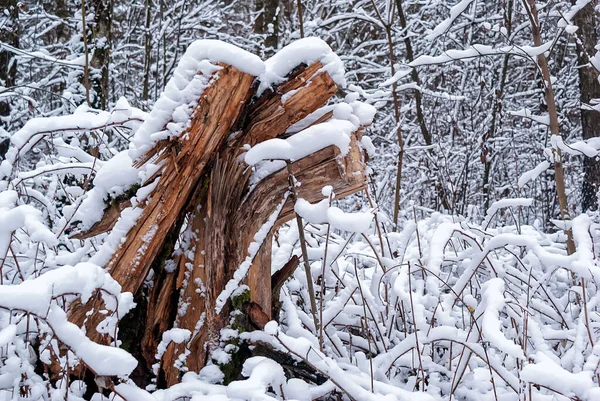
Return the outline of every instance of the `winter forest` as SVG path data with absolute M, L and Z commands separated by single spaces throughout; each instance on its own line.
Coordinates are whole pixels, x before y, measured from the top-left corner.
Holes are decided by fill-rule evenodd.
M 184 0 L 0 0 L 0 400 L 71 401 L 329 400 L 334 401 L 600 401 L 600 7 L 597 0 Z

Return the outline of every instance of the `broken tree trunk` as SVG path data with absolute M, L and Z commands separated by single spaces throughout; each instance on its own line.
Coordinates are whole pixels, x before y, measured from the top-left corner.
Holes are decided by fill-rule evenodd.
M 201 96 L 183 140 L 162 140 L 137 163 L 162 163 L 162 170 L 152 178 L 158 181 L 138 219 L 108 264 L 111 274 L 123 286 L 123 291 L 139 292 L 151 268 L 155 274 L 148 301 L 144 335 L 141 339 L 142 357 L 148 368 L 159 362 L 158 385 L 172 385 L 178 381 L 182 372 L 200 370 L 207 363 L 211 351 L 220 345 L 222 329 L 230 325 L 230 312 L 240 305 L 232 305 L 232 297 L 241 285 L 247 284 L 253 312 L 250 317 L 260 315 L 260 321 L 246 322 L 261 327 L 271 316 L 272 297 L 271 278 L 271 238 L 276 229 L 294 216 L 294 206 L 288 197 L 289 183 L 287 169 L 281 169 L 261 179 L 252 179 L 253 170 L 241 158 L 247 147 L 275 138 L 285 138 L 294 134 L 290 127 L 301 121 L 304 127 L 334 119 L 332 109 L 322 108 L 337 91 L 337 85 L 319 60 L 311 64 L 297 66 L 281 84 L 251 99 L 257 86 L 252 76 L 226 65 Z M 350 134 L 349 149 L 327 146 L 292 162 L 295 179 L 302 184 L 298 189 L 298 196 L 312 202 L 321 201 L 323 187 L 331 184 L 339 199 L 365 188 L 364 157 L 360 143 L 361 127 L 354 123 L 356 130 Z M 89 337 L 97 341 L 107 341 L 95 329 L 105 316 L 101 314 L 100 297 L 83 305 L 75 305 L 70 315 L 72 321 L 85 326 Z M 122 200 L 122 205 L 108 208 L 103 219 L 90 232 L 77 234 L 80 239 L 111 229 L 127 202 Z M 162 355 L 157 353 L 163 333 L 174 328 L 189 330 L 189 339 L 180 343 L 170 342 Z M 171 255 L 177 234 L 179 237 L 177 259 L 165 269 L 164 258 Z M 285 278 L 277 277 L 279 287 Z M 184 221 L 186 229 L 180 234 Z
M 157 156 L 164 158 L 165 165 L 156 187 L 136 224 L 128 233 L 125 241 L 113 256 L 107 266 L 115 280 L 121 284 L 123 292 L 137 292 L 155 260 L 163 249 L 163 239 L 174 229 L 177 221 L 181 221 L 181 211 L 186 208 L 190 197 L 194 191 L 206 166 L 230 133 L 251 93 L 251 87 L 254 77 L 231 66 L 225 66 L 219 73 L 219 79 L 206 90 L 196 109 L 192 118 L 188 139 L 184 141 L 178 154 L 173 158 L 164 143 L 162 152 L 156 151 Z M 96 328 L 103 318 L 101 314 L 91 314 L 86 321 L 86 316 L 93 305 L 88 302 L 88 306 L 72 309 L 71 320 L 80 325 L 85 321 L 88 335 L 91 339 L 98 341 L 99 337 Z

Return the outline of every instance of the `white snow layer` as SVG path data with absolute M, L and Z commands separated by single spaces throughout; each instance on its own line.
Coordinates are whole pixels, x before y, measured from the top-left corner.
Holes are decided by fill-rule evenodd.
M 0 166 L 0 177 L 11 175 L 12 166 L 19 157 L 30 151 L 32 147 L 44 137 L 59 133 L 69 133 L 98 130 L 116 126 L 125 127 L 135 130 L 146 117 L 146 113 L 130 106 L 125 98 L 120 98 L 111 111 L 96 110 L 84 105 L 79 106 L 72 115 L 37 118 L 31 119 L 18 131 L 11 137 L 12 146 L 8 151 L 5 159 Z M 57 144 L 63 147 L 69 146 L 61 140 Z M 93 160 L 79 160 L 83 162 L 90 162 Z M 81 150 L 76 153 L 81 156 Z
M 431 33 L 426 36 L 426 40 L 432 41 L 446 32 L 454 22 L 467 8 L 474 0 L 461 0 L 458 4 L 454 5 L 450 10 L 450 16 L 435 27 Z
M 290 71 L 301 63 L 323 62 L 324 68 L 339 85 L 343 85 L 344 72 L 342 63 L 325 42 L 317 38 L 306 38 L 297 41 L 283 49 L 266 62 L 261 61 L 258 57 L 235 46 L 217 40 L 198 40 L 188 48 L 162 94 L 135 134 L 128 151 L 121 152 L 105 163 L 86 160 L 79 168 L 86 174 L 93 167 L 98 169 L 93 188 L 85 194 L 79 207 L 74 209 L 74 221 L 81 221 L 81 229 L 88 229 L 102 218 L 105 203 L 109 197 L 119 196 L 135 184 L 143 183 L 159 166 L 147 165 L 139 169 L 133 168 L 134 160 L 150 150 L 155 143 L 161 140 L 180 136 L 189 125 L 190 118 L 204 90 L 218 77 L 219 63 L 230 64 L 244 72 L 257 76 L 264 88 L 282 82 Z M 259 145 L 258 149 L 252 152 L 255 156 L 277 154 L 296 160 L 328 145 L 336 145 L 344 152 L 349 143 L 349 134 L 354 130 L 347 121 L 342 121 L 332 135 L 319 135 L 326 130 L 331 131 L 331 125 L 321 125 L 320 129 L 313 128 L 285 141 L 276 139 Z M 82 121 L 76 120 L 75 124 L 83 130 L 104 125 L 133 115 L 123 98 L 112 113 L 102 112 L 96 117 L 83 107 L 80 111 Z M 333 106 L 334 116 L 351 120 L 356 127 L 360 124 L 371 124 L 376 108 L 361 102 L 354 101 L 349 104 L 343 103 Z M 33 121 L 13 137 L 13 141 L 27 151 L 32 145 L 25 146 L 31 139 L 39 135 L 43 123 Z M 258 175 L 262 177 L 282 168 L 280 164 L 263 166 Z M 60 123 L 51 125 L 52 129 L 64 128 L 67 122 L 58 117 Z M 311 143 L 313 146 L 298 146 L 298 142 Z M 72 173 L 79 166 L 71 165 L 68 171 Z M 296 151 L 287 150 L 280 152 L 287 147 L 292 146 Z M 45 168 L 57 170 L 56 165 Z M 138 193 L 138 198 L 143 199 L 142 194 Z M 10 163 L 5 167 L 10 171 Z
M 362 126 L 366 126 L 372 123 L 376 110 L 374 106 L 348 98 L 349 103 L 344 102 L 331 106 L 326 106 L 328 111 L 332 111 L 333 117 L 328 121 L 305 128 L 286 139 L 276 138 L 259 143 L 250 149 L 244 156 L 244 161 L 255 168 L 250 181 L 253 185 L 273 173 L 285 167 L 285 159 L 293 162 L 310 155 L 328 146 L 336 146 L 340 151 L 340 156 L 346 155 L 349 149 L 350 141 L 350 136 Z M 367 137 L 363 136 L 365 146 L 372 152 L 372 144 Z M 308 115 L 307 119 L 312 120 L 312 116 Z M 302 121 L 296 125 L 302 127 Z
M 540 46 L 506 46 L 499 48 L 495 48 L 489 45 L 475 44 L 464 50 L 458 50 L 454 49 L 445 51 L 440 55 L 436 56 L 432 56 L 424 55 L 417 58 L 408 65 L 412 67 L 427 65 L 441 64 L 457 60 L 463 60 L 483 56 L 495 55 L 512 54 L 524 57 L 534 57 L 547 51 L 552 47 L 553 42 L 550 41 Z
M 257 56 L 230 44 L 216 40 L 199 40 L 192 43 L 180 61 L 172 77 L 167 84 L 164 91 L 146 120 L 137 132 L 130 146 L 130 155 L 134 160 L 150 150 L 157 141 L 180 136 L 186 128 L 198 100 L 204 91 L 218 75 L 217 71 L 221 68 L 215 63 L 223 63 L 231 65 L 242 71 L 257 77 L 260 82 L 258 94 L 273 85 L 283 82 L 286 76 L 296 67 L 302 63 L 310 64 L 319 60 L 323 65 L 322 70 L 326 71 L 339 86 L 345 86 L 343 63 L 325 42 L 315 37 L 310 37 L 295 41 L 278 52 L 265 63 Z
M 250 165 L 255 165 L 264 160 L 285 160 L 296 161 L 328 146 L 335 145 L 341 152 L 343 156 L 347 153 L 350 142 L 350 134 L 358 128 L 350 122 L 343 120 L 334 120 L 314 125 L 284 140 L 276 138 L 265 141 L 256 145 L 245 154 L 245 162 Z M 278 166 L 286 164 L 277 163 Z
M 56 246 L 58 243 L 56 236 L 44 223 L 42 212 L 30 205 L 20 205 L 16 206 L 18 199 L 17 191 L 9 190 L 0 193 L 0 255 L 8 255 L 7 251 L 11 242 L 11 236 L 13 232 L 20 228 L 26 229 L 30 237 L 34 241 L 38 241 L 49 246 Z
M 18 310 L 31 313 L 46 321 L 58 339 L 68 346 L 76 355 L 98 375 L 116 375 L 121 376 L 130 374 L 137 365 L 136 359 L 123 349 L 101 345 L 93 342 L 83 333 L 79 327 L 68 321 L 65 311 L 53 302 L 53 299 L 63 295 L 80 294 L 82 302 L 88 301 L 96 289 L 101 289 L 116 298 L 118 302 L 107 302 L 106 308 L 118 305 L 117 316 L 123 316 L 133 305 L 131 293 L 120 294 L 121 287 L 112 277 L 99 266 L 89 263 L 80 263 L 75 266 L 64 266 L 41 275 L 37 278 L 29 280 L 17 285 L 0 285 L 0 307 L 12 310 Z M 105 301 L 110 298 L 104 297 Z
M 214 73 L 221 69 L 216 63 L 223 63 L 231 65 L 244 72 L 256 76 L 261 75 L 265 70 L 265 65 L 259 57 L 237 47 L 218 40 L 198 40 L 191 44 L 181 59 L 172 77 L 167 84 L 164 91 L 146 120 L 136 133 L 130 146 L 130 155 L 132 159 L 136 159 L 151 149 L 155 142 L 181 135 L 189 123 L 190 117 L 203 91 L 210 85 Z
M 315 62 L 320 61 L 323 65 L 322 70 L 327 71 L 336 84 L 341 87 L 345 87 L 346 83 L 344 76 L 345 72 L 343 63 L 338 56 L 334 53 L 326 42 L 316 37 L 308 37 L 296 41 L 286 46 L 265 62 L 266 69 L 264 73 L 260 78 L 260 83 L 258 91 L 259 95 L 268 88 L 284 81 L 286 77 L 294 68 L 303 63 L 309 65 Z
M 500 350 L 513 357 L 524 360 L 525 356 L 521 347 L 505 337 L 501 330 L 502 326 L 499 316 L 505 304 L 504 291 L 505 284 L 503 279 L 499 278 L 493 278 L 482 285 L 482 301 L 485 306 L 485 310 L 482 320 L 482 333 L 485 339 Z
M 355 232 L 362 233 L 367 232 L 373 219 L 373 214 L 364 212 L 347 213 L 336 207 L 329 206 L 329 199 L 324 199 L 318 203 L 312 204 L 301 198 L 295 203 L 295 212 L 308 222 L 314 224 L 321 224 L 328 223 L 334 228 L 350 232 Z

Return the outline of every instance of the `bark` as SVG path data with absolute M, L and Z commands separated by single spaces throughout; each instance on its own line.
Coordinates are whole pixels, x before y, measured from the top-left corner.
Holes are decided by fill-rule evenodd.
M 181 143 L 181 149 L 175 158 L 171 158 L 171 146 L 157 147 L 155 156 L 166 161 L 160 181 L 134 227 L 130 230 L 125 242 L 112 257 L 107 266 L 113 276 L 122 286 L 122 291 L 137 293 L 154 261 L 162 251 L 166 234 L 173 229 L 209 162 L 213 161 L 215 151 L 224 143 L 250 94 L 253 77 L 230 66 L 225 66 L 219 73 L 219 80 L 207 89 L 192 117 L 189 139 Z M 86 324 L 88 335 L 95 340 L 100 340 L 95 328 L 103 316 L 99 314 L 92 314 Z M 72 309 L 71 320 L 81 325 L 84 321 L 86 313 L 92 308 L 89 301 L 87 306 Z
M 580 95 L 581 105 L 590 104 L 592 99 L 600 99 L 600 83 L 598 79 L 598 72 L 590 63 L 590 59 L 596 52 L 595 46 L 598 42 L 597 28 L 598 24 L 598 19 L 592 2 L 583 7 L 574 17 L 574 23 L 580 28 L 577 32 L 577 53 Z M 582 211 L 596 210 L 598 206 L 598 192 L 600 188 L 600 159 L 586 157 L 583 162 L 584 168 L 584 177 L 582 189 Z M 600 112 L 582 107 L 581 112 L 581 122 L 583 139 L 589 139 L 600 136 Z
M 323 65 L 316 63 L 306 68 L 298 69 L 291 78 L 271 93 L 265 94 L 250 107 L 242 133 L 234 145 L 225 148 L 212 171 L 206 205 L 194 218 L 194 230 L 196 241 L 191 247 L 196 249 L 191 276 L 181 294 L 180 304 L 192 305 L 175 323 L 177 327 L 185 328 L 196 334 L 188 344 L 171 344 L 162 362 L 162 367 L 167 384 L 174 384 L 178 379 L 180 366 L 178 362 L 188 354 L 185 360 L 187 370 L 198 371 L 205 365 L 210 351 L 219 344 L 219 331 L 229 323 L 229 305 L 220 313 L 215 313 L 217 299 L 237 269 L 248 258 L 248 250 L 255 236 L 283 200 L 288 189 L 286 172 L 280 171 L 263 180 L 252 192 L 248 193 L 249 171 L 237 161 L 241 144 L 254 144 L 284 134 L 289 127 L 320 107 L 336 92 L 336 86 L 327 73 L 318 72 Z M 352 192 L 362 189 L 363 175 L 340 181 L 340 170 L 334 149 L 327 148 L 295 163 L 297 169 L 305 175 L 298 178 L 302 183 L 304 198 L 315 201 L 321 197 L 320 193 L 322 186 L 331 184 L 340 191 L 340 197 L 346 194 L 347 182 L 361 181 Z M 271 235 L 275 228 L 292 217 L 293 206 L 286 201 L 275 224 L 269 231 L 250 267 L 246 281 L 250 289 L 250 300 L 269 318 L 271 309 L 270 258 Z M 357 166 L 348 162 L 343 167 L 354 173 Z M 282 95 L 293 93 L 282 105 Z M 355 152 L 349 152 L 350 157 L 361 157 Z M 198 282 L 202 283 L 203 290 L 198 291 Z
M 542 53 L 537 56 L 537 62 L 542 74 L 545 97 L 547 105 L 550 122 L 550 134 L 560 136 L 557 107 L 554 98 L 554 94 L 551 81 L 551 77 L 546 56 Z M 569 208 L 568 208 L 563 164 L 562 159 L 562 151 L 556 147 L 553 151 L 556 191 L 558 198 L 561 218 L 564 220 L 570 220 Z M 540 28 L 535 0 L 527 0 L 529 9 L 528 12 L 535 46 L 540 46 L 542 45 Z M 567 251 L 569 255 L 573 254 L 576 250 L 571 229 L 566 229 L 565 233 L 567 236 Z
M 336 91 L 335 83 L 326 72 L 318 72 L 322 67 L 321 62 L 317 62 L 307 67 L 301 66 L 293 73 L 290 79 L 249 105 L 248 110 L 244 112 L 246 116 L 243 141 L 237 141 L 242 144 L 253 144 L 283 135 L 290 126 L 325 103 Z M 136 194 L 134 188 L 122 199 L 117 199 L 106 208 L 102 219 L 87 231 L 74 233 L 71 237 L 77 239 L 86 239 L 111 230 L 118 219 L 122 210 L 131 205 L 129 199 Z M 285 107 L 280 107 L 282 102 L 282 96 L 293 91 L 297 91 L 286 99 Z M 315 124 L 325 121 L 331 117 L 333 113 L 329 112 L 315 122 Z M 311 89 L 300 90 L 310 78 Z M 142 159 L 139 163 L 144 163 L 154 155 L 150 153 L 146 158 Z
M 111 230 L 119 218 L 122 211 L 126 208 L 131 206 L 131 201 L 128 199 L 118 202 L 113 202 L 104 210 L 102 219 L 96 223 L 88 230 L 81 232 L 75 232 L 70 234 L 70 238 L 82 240 L 93 237 Z M 72 227 L 70 231 L 75 230 Z
M 145 22 L 144 47 L 145 51 L 144 56 L 144 66 L 143 73 L 144 78 L 143 82 L 142 99 L 146 101 L 149 99 L 149 92 L 150 86 L 149 82 L 152 50 L 152 39 L 150 30 L 151 20 L 151 12 L 152 0 L 146 0 L 145 11 Z
M 140 165 L 148 161 L 164 164 L 161 172 L 147 181 L 159 180 L 140 217 L 108 264 L 111 274 L 121 285 L 123 291 L 138 293 L 151 268 L 155 274 L 154 284 L 148 295 L 147 311 L 142 315 L 133 313 L 121 322 L 120 327 L 141 326 L 146 328 L 142 337 L 132 342 L 141 344 L 140 359 L 144 360 L 141 376 L 156 363 L 157 348 L 163 333 L 173 327 L 190 330 L 191 339 L 183 344 L 170 343 L 159 362 L 158 386 L 166 386 L 178 382 L 182 371 L 198 371 L 205 366 L 212 350 L 221 344 L 220 331 L 231 324 L 230 311 L 239 310 L 234 326 L 246 330 L 264 325 L 271 317 L 273 290 L 271 282 L 271 241 L 273 233 L 279 226 L 294 217 L 293 204 L 289 198 L 288 174 L 284 169 L 270 175 L 251 188 L 249 180 L 252 170 L 239 160 L 245 144 L 253 145 L 272 138 L 285 137 L 289 128 L 323 106 L 338 91 L 335 83 L 318 61 L 311 66 L 298 66 L 284 83 L 263 93 L 259 98 L 250 100 L 255 87 L 252 77 L 226 65 L 219 73 L 219 78 L 204 93 L 192 117 L 191 126 L 185 141 L 162 141 L 135 163 Z M 312 202 L 322 200 L 322 187 L 332 185 L 338 199 L 365 188 L 363 152 L 360 146 L 361 130 L 352 135 L 350 150 L 342 157 L 336 147 L 327 147 L 291 164 L 294 174 L 302 184 L 297 195 Z M 88 232 L 76 234 L 81 239 L 111 229 L 128 200 L 119 199 L 106 209 L 104 218 Z M 166 271 L 162 261 L 171 254 L 184 219 L 189 229 L 180 242 L 182 250 L 175 271 Z M 233 283 L 234 288 L 246 283 L 250 293 L 231 302 L 225 288 L 241 266 L 245 266 L 247 273 Z M 76 305 L 69 316 L 74 323 L 82 324 L 96 299 L 84 306 Z M 97 341 L 104 341 L 94 329 L 104 316 L 92 313 L 85 322 L 88 336 Z M 285 275 L 277 278 L 277 287 L 292 272 L 286 268 Z M 236 369 L 228 369 L 228 377 L 234 378 Z M 328 112 L 314 123 L 332 117 Z
M 256 19 L 254 29 L 256 33 L 263 34 L 265 38 L 264 41 L 264 48 L 265 56 L 269 56 L 275 53 L 278 47 L 278 12 L 279 0 L 256 0 L 256 9 L 259 13 Z
M 18 19 L 19 15 L 18 4 L 16 0 L 0 0 L 0 10 L 2 13 L 2 23 L 0 26 L 0 42 L 9 44 L 17 49 L 19 46 Z M 0 52 L 0 85 L 9 88 L 15 85 L 15 81 L 17 72 L 17 61 L 12 52 L 2 49 Z M 6 97 L 0 101 L 0 120 L 3 127 L 7 127 L 7 121 L 2 117 L 8 117 L 10 114 L 10 98 Z
M 91 83 L 96 95 L 92 104 L 95 108 L 106 109 L 109 101 L 109 75 L 110 57 L 112 46 L 112 24 L 113 0 L 91 0 L 89 5 L 94 14 L 94 26 L 92 30 L 92 38 L 94 51 L 90 64 L 92 68 Z

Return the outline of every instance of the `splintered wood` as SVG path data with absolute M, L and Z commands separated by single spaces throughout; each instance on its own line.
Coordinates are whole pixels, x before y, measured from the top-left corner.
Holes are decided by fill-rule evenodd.
M 170 385 L 178 382 L 183 371 L 199 371 L 207 362 L 211 350 L 219 344 L 220 331 L 228 325 L 232 308 L 230 299 L 219 299 L 241 265 L 248 269 L 245 279 L 237 284 L 248 284 L 250 294 L 249 323 L 261 327 L 271 316 L 273 291 L 271 280 L 271 242 L 274 231 L 294 216 L 294 206 L 287 196 L 289 189 L 287 169 L 277 171 L 250 187 L 251 168 L 241 161 L 245 145 L 253 146 L 268 139 L 286 137 L 291 126 L 302 121 L 326 104 L 339 89 L 319 61 L 307 66 L 298 66 L 284 82 L 256 97 L 255 77 L 224 64 L 216 80 L 204 92 L 193 114 L 188 128 L 178 141 L 161 141 L 137 163 L 162 162 L 162 169 L 153 179 L 159 181 L 143 207 L 143 212 L 107 265 L 111 275 L 122 285 L 122 290 L 136 294 L 141 290 L 150 270 L 154 270 L 153 284 L 145 296 L 147 303 L 145 320 L 137 323 L 145 327 L 139 356 L 148 369 L 159 362 L 159 384 Z M 360 144 L 361 130 L 351 134 L 350 148 L 343 156 L 335 145 L 326 147 L 292 163 L 292 170 L 299 183 L 298 196 L 312 202 L 321 201 L 323 186 L 332 185 L 338 199 L 365 188 L 364 157 Z M 95 297 L 84 305 L 73 305 L 69 320 L 85 327 L 89 337 L 98 342 L 109 342 L 95 330 L 103 319 L 101 297 Z M 104 218 L 87 233 L 78 233 L 77 238 L 86 238 L 110 230 L 129 201 L 125 200 L 106 209 Z M 170 343 L 159 361 L 155 360 L 162 333 L 174 327 L 190 330 L 191 338 L 183 343 Z M 274 284 L 277 290 L 298 264 L 295 257 L 277 277 Z M 315 124 L 332 118 L 332 111 L 311 118 Z M 181 248 L 176 259 L 170 257 L 177 237 Z M 258 251 L 248 252 L 260 232 L 261 240 Z M 164 267 L 165 256 L 172 259 L 169 270 Z M 184 225 L 186 235 L 180 234 Z

